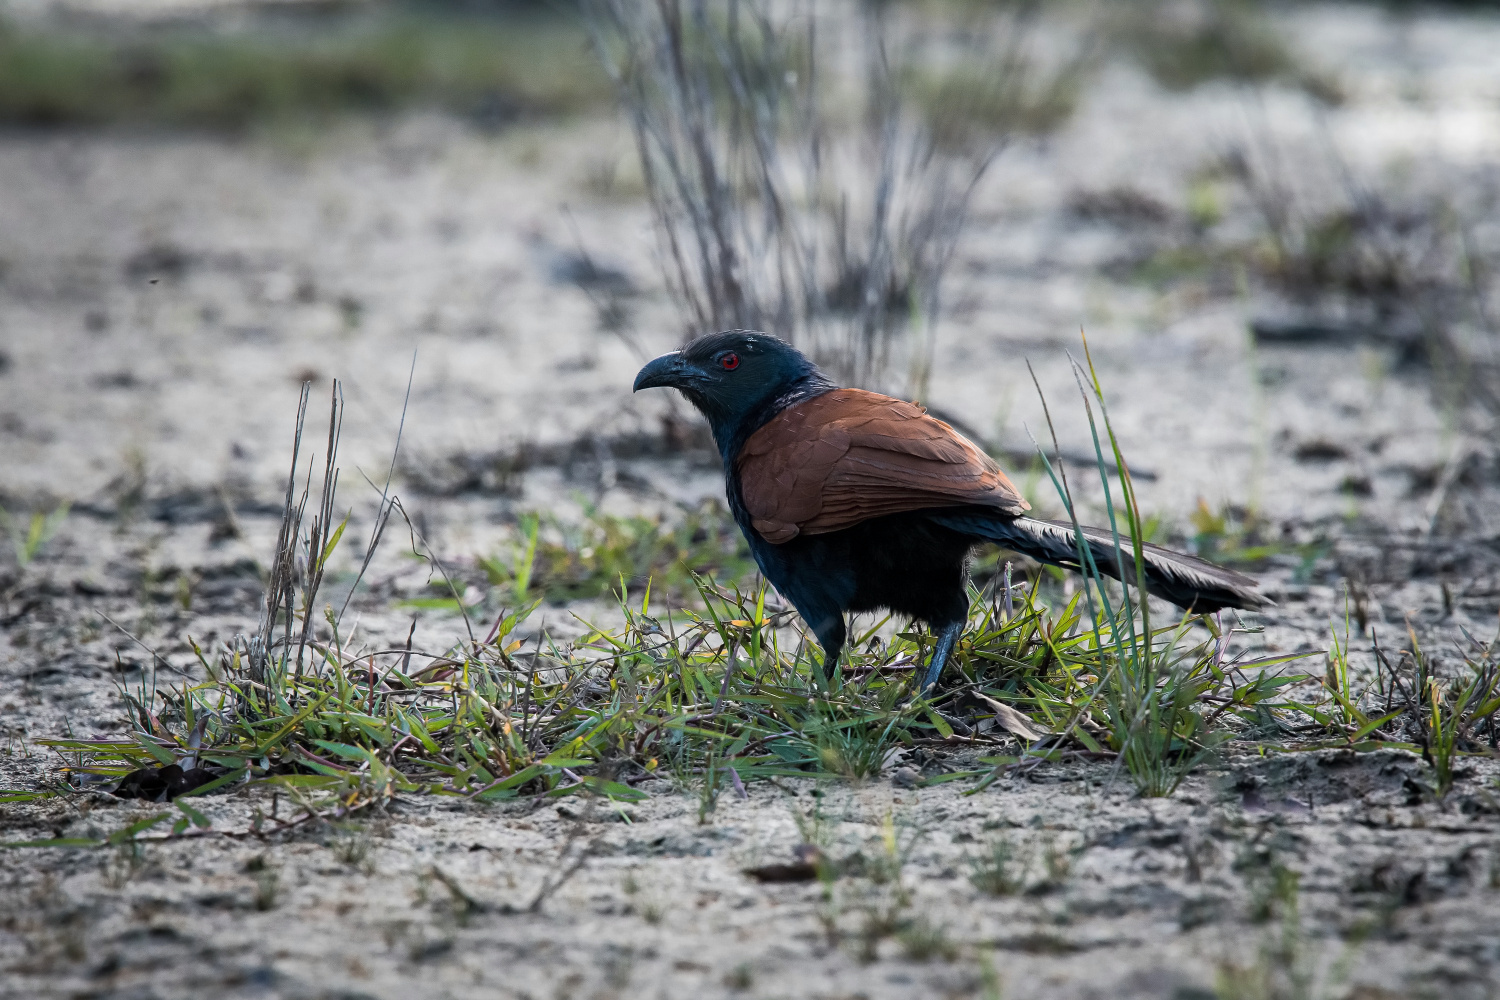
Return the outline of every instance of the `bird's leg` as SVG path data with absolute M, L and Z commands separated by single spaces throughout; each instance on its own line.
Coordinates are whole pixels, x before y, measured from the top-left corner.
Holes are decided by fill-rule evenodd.
M 813 626 L 814 633 L 824 653 L 823 674 L 825 680 L 831 680 L 834 671 L 838 664 L 847 636 L 846 628 L 842 613 L 836 611 L 830 614 L 814 619 L 804 616 Z
M 946 662 L 962 632 L 964 621 L 957 621 L 944 626 L 941 630 L 922 687 L 923 694 L 931 691 L 938 681 Z

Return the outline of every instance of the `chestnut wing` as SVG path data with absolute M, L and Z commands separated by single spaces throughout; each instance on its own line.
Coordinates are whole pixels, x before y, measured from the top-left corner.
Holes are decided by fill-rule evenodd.
M 786 408 L 750 436 L 737 459 L 741 495 L 756 530 L 771 543 L 781 544 L 799 535 L 834 532 L 876 517 L 915 510 L 979 504 L 1017 515 L 1030 508 L 1004 473 L 977 446 L 914 404 L 858 389 L 837 389 Z

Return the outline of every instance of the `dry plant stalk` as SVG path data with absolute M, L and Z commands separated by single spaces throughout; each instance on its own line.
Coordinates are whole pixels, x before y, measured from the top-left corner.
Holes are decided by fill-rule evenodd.
M 265 599 L 255 635 L 239 643 L 248 666 L 248 677 L 252 682 L 264 685 L 274 660 L 282 674 L 292 665 L 300 677 L 313 627 L 313 606 L 322 582 L 326 560 L 343 529 L 334 525 L 334 503 L 338 474 L 336 463 L 343 412 L 342 387 L 337 379 L 332 386 L 328 439 L 318 507 L 305 535 L 302 526 L 310 491 L 313 462 L 309 463 L 300 496 L 297 491 L 298 469 L 311 383 L 303 383 L 298 407 L 291 464 L 284 500 L 282 520 L 268 576 Z M 302 621 L 295 639 L 295 661 L 292 656 L 299 590 L 301 595 Z M 279 619 L 281 635 L 276 637 Z M 279 646 L 279 656 L 273 652 Z
M 879 387 L 896 361 L 906 361 L 907 391 L 921 395 L 927 380 L 942 288 L 976 186 L 1013 133 L 1047 127 L 1056 117 L 1036 114 L 1039 102 L 1072 108 L 1067 93 L 1076 66 L 1035 88 L 1026 80 L 1035 73 L 1025 47 L 1032 4 L 986 22 L 970 36 L 970 52 L 947 49 L 920 63 L 921 33 L 877 3 L 822 17 L 813 3 L 773 4 L 759 0 L 592 0 L 590 7 L 598 50 L 620 93 L 633 129 L 647 192 L 660 234 L 663 272 L 694 334 L 736 327 L 771 331 L 797 344 L 846 383 Z

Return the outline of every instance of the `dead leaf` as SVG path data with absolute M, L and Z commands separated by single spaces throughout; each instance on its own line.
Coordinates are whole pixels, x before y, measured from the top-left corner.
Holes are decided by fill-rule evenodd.
M 1038 732 L 1037 724 L 1017 710 L 982 693 L 976 692 L 977 696 L 994 710 L 996 720 L 1008 731 L 1025 740 L 1034 742 L 1047 734 L 1045 730 Z

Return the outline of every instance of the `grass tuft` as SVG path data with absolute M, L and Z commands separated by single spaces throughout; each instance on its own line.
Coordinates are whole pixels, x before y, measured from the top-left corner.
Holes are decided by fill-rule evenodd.
M 980 891 L 992 896 L 1004 896 L 1015 895 L 1025 887 L 1025 866 L 1018 857 L 1014 843 L 1007 837 L 998 837 L 990 841 L 983 853 L 969 859 L 970 881 Z
M 280 875 L 277 869 L 267 866 L 262 866 L 252 874 L 255 886 L 252 902 L 255 909 L 262 912 L 270 911 L 276 907 L 280 891 Z
M 1189 772 L 1234 735 L 1226 724 L 1233 715 L 1248 721 L 1269 710 L 1280 689 L 1305 679 L 1302 675 L 1284 676 L 1262 669 L 1251 678 L 1239 670 L 1239 681 L 1224 662 L 1230 637 L 1214 619 L 1183 613 L 1175 624 L 1153 628 L 1145 583 L 1144 540 L 1151 530 L 1141 515 L 1128 464 L 1112 427 L 1102 387 L 1084 339 L 1086 367 L 1075 362 L 1075 371 L 1089 424 L 1118 566 L 1133 567 L 1134 596 L 1101 573 L 1079 531 L 1078 554 L 1086 584 L 1081 592 L 1089 612 L 1084 627 L 1090 629 L 1099 672 L 1083 709 L 1097 700 L 1108 719 L 1107 745 L 1143 797 L 1170 796 Z M 1075 527 L 1079 525 L 1065 471 L 1042 455 L 1048 472 Z M 1119 499 L 1106 471 L 1105 439 L 1119 475 Z M 1192 642 L 1194 627 L 1206 627 L 1211 637 Z M 1068 731 L 1077 733 L 1082 716 L 1075 712 Z M 1263 667 L 1288 662 L 1289 657 L 1263 663 Z M 1221 708 L 1209 707 L 1222 698 Z
M 527 514 L 519 519 L 510 548 L 476 560 L 490 584 L 505 588 L 506 597 L 519 604 L 538 598 L 554 603 L 605 596 L 624 582 L 628 590 L 640 594 L 649 586 L 660 598 L 679 601 L 695 592 L 694 571 L 730 579 L 743 579 L 755 568 L 742 535 L 722 503 L 711 502 L 683 512 L 672 522 L 642 517 L 620 517 L 586 508 L 581 521 L 571 523 L 550 514 Z
M 946 925 L 934 921 L 922 914 L 911 919 L 896 935 L 906 958 L 912 961 L 923 962 L 939 959 L 950 961 L 957 957 L 958 949 L 954 942 L 950 939 Z
M 18 566 L 24 567 L 34 560 L 57 533 L 68 515 L 70 505 L 66 501 L 47 513 L 36 511 L 24 522 L 0 507 L 0 527 L 10 539 Z
M 1296 87 L 1329 104 L 1340 103 L 1344 95 L 1335 79 L 1306 65 L 1262 5 L 1244 0 L 1204 0 L 1167 9 L 1157 5 L 1124 12 L 1114 35 L 1160 86 L 1175 91 L 1185 91 L 1210 82 L 1260 83 L 1277 82 Z
M 1400 697 L 1401 707 L 1382 716 L 1381 725 L 1400 716 L 1423 758 L 1432 767 L 1432 793 L 1441 800 L 1453 789 L 1458 761 L 1466 753 L 1493 751 L 1496 740 L 1495 714 L 1500 711 L 1500 661 L 1496 657 L 1496 644 L 1472 643 L 1473 648 L 1460 675 L 1445 681 L 1436 675 L 1431 657 L 1421 649 L 1414 635 L 1410 635 L 1411 650 L 1403 650 L 1394 665 L 1383 649 L 1376 647 L 1380 686 L 1387 694 L 1387 704 L 1394 697 Z M 1480 739 L 1480 727 L 1488 729 L 1488 749 Z
M 1266 865 L 1254 864 L 1250 873 L 1252 894 L 1251 920 L 1271 924 L 1259 943 L 1253 963 L 1245 964 L 1229 959 L 1219 964 L 1215 993 L 1222 1000 L 1314 1000 L 1342 995 L 1364 934 L 1359 928 L 1347 939 L 1340 955 L 1330 963 L 1322 960 L 1318 939 L 1308 934 L 1299 909 L 1300 875 L 1272 859 Z

